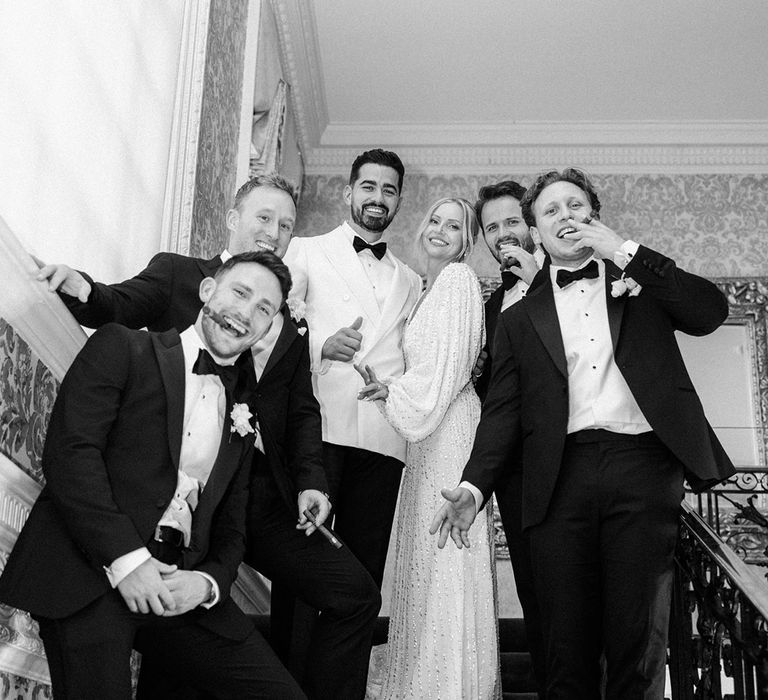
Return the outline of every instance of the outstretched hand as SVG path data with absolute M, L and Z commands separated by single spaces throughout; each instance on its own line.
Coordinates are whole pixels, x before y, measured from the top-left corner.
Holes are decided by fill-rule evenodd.
M 469 529 L 476 517 L 476 507 L 474 495 L 468 489 L 461 487 L 452 490 L 442 489 L 441 494 L 447 501 L 439 510 L 433 519 L 429 529 L 430 534 L 435 535 L 439 530 L 438 547 L 443 549 L 450 534 L 457 548 L 470 547 Z
M 79 272 L 63 264 L 46 264 L 35 256 L 31 256 L 40 269 L 36 277 L 37 281 L 48 281 L 48 291 L 55 292 L 59 291 L 77 298 L 82 302 L 86 303 L 91 291 L 91 286 Z
M 379 400 L 386 400 L 388 396 L 389 392 L 387 385 L 377 379 L 374 369 L 368 365 L 363 366 L 354 364 L 354 367 L 364 380 L 365 386 L 358 392 L 358 400 L 366 401 Z

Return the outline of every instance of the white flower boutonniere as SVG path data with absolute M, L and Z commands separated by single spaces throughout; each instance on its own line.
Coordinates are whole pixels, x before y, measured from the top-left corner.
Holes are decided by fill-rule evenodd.
M 253 416 L 246 403 L 236 403 L 233 406 L 230 416 L 232 423 L 230 430 L 232 433 L 236 432 L 241 436 L 245 436 L 250 433 L 254 433 L 256 429 L 249 423 Z
M 289 297 L 286 302 L 291 316 L 294 321 L 298 323 L 303 319 L 306 313 L 306 303 L 303 301 L 294 297 Z
M 611 296 L 615 298 L 627 294 L 631 297 L 638 296 L 642 288 L 636 281 L 622 274 L 622 277 L 618 280 L 612 282 L 611 287 Z

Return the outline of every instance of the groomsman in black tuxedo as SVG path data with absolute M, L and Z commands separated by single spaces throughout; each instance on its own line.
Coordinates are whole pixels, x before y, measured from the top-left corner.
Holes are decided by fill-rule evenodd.
M 264 457 L 256 455 L 248 513 L 246 562 L 272 580 L 271 643 L 286 663 L 291 656 L 294 595 L 323 612 L 308 639 L 301 639 L 301 650 L 307 649 L 307 659 L 291 666 L 311 697 L 363 697 L 367 672 L 367 654 L 380 601 L 378 589 L 348 547 L 334 549 L 304 516 L 304 509 L 315 511 L 319 525 L 329 516 L 328 487 L 323 467 L 320 411 L 312 389 L 306 322 L 293 320 L 285 305 L 266 334 L 251 349 L 257 384 L 253 402 L 261 423 Z M 208 260 L 160 252 L 139 275 L 118 284 L 104 285 L 61 264 L 42 267 L 38 277 L 49 280 L 51 291 L 57 290 L 79 323 L 94 328 L 113 320 L 137 329 L 145 325 L 152 330 L 183 329 L 198 313 L 201 303 L 196 293 L 202 279 L 216 271 L 233 254 L 247 250 L 267 250 L 282 258 L 291 239 L 296 217 L 295 190 L 287 180 L 276 174 L 260 174 L 241 186 L 226 220 L 230 235 L 227 251 Z M 169 678 L 146 663 L 141 674 L 151 671 L 156 683 Z
M 87 341 L 65 376 L 51 416 L 43 457 L 46 485 L 31 512 L 0 579 L 0 601 L 30 611 L 39 622 L 56 698 L 131 698 L 129 655 L 134 647 L 163 667 L 219 698 L 304 698 L 303 692 L 228 594 L 243 555 L 249 474 L 260 419 L 249 411 L 250 346 L 265 334 L 285 300 L 291 283 L 288 269 L 271 253 L 252 253 L 232 258 L 200 286 L 200 299 L 210 313 L 200 312 L 194 325 L 181 332 L 150 333 L 108 323 Z
M 482 374 L 474 386 L 482 402 L 486 399 L 492 369 L 494 333 L 501 313 L 524 298 L 533 279 L 540 269 L 534 254 L 535 247 L 521 209 L 520 202 L 526 189 L 516 181 L 508 180 L 481 187 L 475 207 L 485 241 L 491 253 L 500 264 L 502 283 L 490 296 L 485 305 L 486 349 L 487 356 Z M 518 597 L 522 607 L 528 645 L 533 664 L 534 676 L 543 698 L 545 686 L 545 658 L 540 616 L 534 587 L 528 539 L 522 532 L 522 467 L 519 451 L 514 455 L 494 489 L 510 554 Z
M 430 531 L 440 531 L 439 546 L 450 536 L 458 547 L 469 546 L 468 532 L 478 507 L 488 498 L 516 450 L 521 450 L 523 469 L 523 527 L 529 535 L 536 591 L 542 617 L 547 661 L 547 698 L 599 698 L 601 677 L 600 658 L 604 650 L 607 669 L 606 698 L 662 698 L 675 545 L 684 475 L 694 489 L 704 489 L 732 475 L 734 468 L 709 425 L 677 347 L 675 330 L 699 336 L 713 332 L 728 316 L 727 300 L 712 282 L 680 270 L 670 258 L 618 235 L 599 220 L 600 202 L 590 180 L 575 168 L 541 175 L 523 197 L 521 209 L 534 239 L 550 256 L 523 300 L 503 313 L 495 331 L 493 372 L 473 450 L 458 488 L 442 492 L 448 501 L 436 515 Z

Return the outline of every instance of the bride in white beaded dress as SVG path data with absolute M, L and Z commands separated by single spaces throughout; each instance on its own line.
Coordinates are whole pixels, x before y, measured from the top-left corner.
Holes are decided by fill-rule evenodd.
M 392 426 L 409 441 L 401 490 L 396 531 L 393 592 L 384 682 L 378 697 L 384 699 L 492 700 L 501 697 L 500 686 L 491 524 L 487 522 L 471 549 L 447 548 L 441 551 L 428 531 L 433 512 L 442 504 L 440 490 L 446 483 L 457 483 L 469 455 L 480 413 L 480 404 L 471 381 L 471 373 L 484 342 L 482 295 L 478 279 L 470 267 L 462 262 L 469 256 L 479 228 L 472 206 L 464 199 L 439 199 L 430 209 L 419 230 L 416 245 L 425 265 L 427 287 L 410 315 L 403 339 L 406 373 L 391 382 L 378 379 L 372 366 L 357 367 L 365 382 L 358 398 L 375 402 Z M 477 518 L 489 520 L 485 510 Z

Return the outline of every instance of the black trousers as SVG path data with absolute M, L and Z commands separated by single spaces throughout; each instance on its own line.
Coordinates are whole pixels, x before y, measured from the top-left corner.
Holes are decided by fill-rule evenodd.
M 244 641 L 228 639 L 210 631 L 185 615 L 167 618 L 130 612 L 117 590 L 111 591 L 76 613 L 64 619 L 37 618 L 50 669 L 54 697 L 59 700 L 130 700 L 132 693 L 129 661 L 132 648 L 136 648 L 159 669 L 185 680 L 190 687 L 205 691 L 212 697 L 228 700 L 232 698 L 251 698 L 296 700 L 306 697 L 264 640 L 255 629 Z M 148 691 L 143 697 L 162 697 Z
M 323 442 L 323 458 L 333 511 L 333 528 L 346 547 L 363 566 L 379 591 L 381 587 L 402 472 L 403 463 L 396 459 L 366 450 Z M 276 648 L 296 678 L 308 678 L 312 667 L 312 641 L 318 620 L 322 621 L 323 615 L 317 616 L 318 606 L 308 601 L 305 595 L 296 595 L 288 586 L 274 585 L 272 591 L 272 619 L 284 632 L 272 628 L 277 640 Z M 359 653 L 365 657 L 365 680 L 371 644 L 371 639 L 359 647 Z M 364 682 L 358 694 L 340 696 L 350 700 L 364 697 Z M 380 599 L 373 617 L 378 614 Z
M 600 699 L 600 657 L 604 651 L 607 668 L 606 697 L 610 700 L 662 699 L 664 687 L 664 673 L 673 570 L 673 560 L 683 488 L 683 466 L 652 433 L 631 437 L 591 430 L 569 435 L 556 487 L 545 521 L 529 529 L 534 578 L 543 621 L 547 663 L 547 699 Z
M 291 515 L 277 494 L 272 477 L 258 475 L 253 479 L 247 526 L 248 542 L 245 562 L 272 580 L 271 632 L 274 646 L 286 661 L 309 697 L 313 699 L 363 698 L 364 694 L 373 632 L 381 601 L 376 584 L 347 546 L 337 550 L 318 531 L 309 536 L 296 529 L 298 511 Z M 316 620 L 302 622 L 293 615 L 295 600 L 321 613 Z
M 511 470 L 496 485 L 495 494 L 509 550 L 517 594 L 522 608 L 528 647 L 532 659 L 533 673 L 540 697 L 544 697 L 546 685 L 546 660 L 541 617 L 534 582 L 528 533 L 522 531 L 522 468 L 518 464 L 516 469 Z

